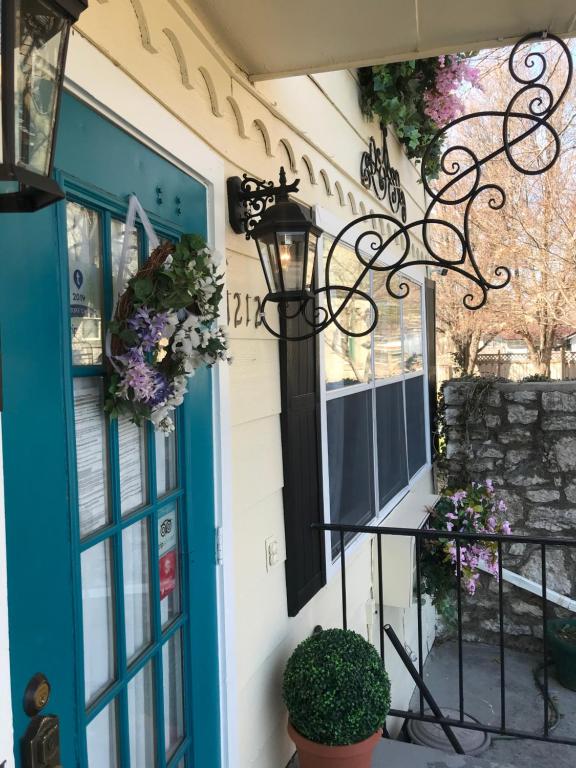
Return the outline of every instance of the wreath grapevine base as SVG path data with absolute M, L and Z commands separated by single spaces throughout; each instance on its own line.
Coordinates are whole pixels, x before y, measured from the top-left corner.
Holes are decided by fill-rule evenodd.
M 146 262 L 129 281 L 117 304 L 113 320 L 110 324 L 107 351 L 109 377 L 105 410 L 112 416 L 125 415 L 138 425 L 149 419 L 156 428 L 168 433 L 175 429 L 171 413 L 183 402 L 188 380 L 202 366 L 211 366 L 220 360 L 231 361 L 225 329 L 215 325 L 223 289 L 223 277 L 219 274 L 217 261 L 207 247 L 203 238 L 197 235 L 185 235 L 178 244 L 165 243 L 158 246 Z

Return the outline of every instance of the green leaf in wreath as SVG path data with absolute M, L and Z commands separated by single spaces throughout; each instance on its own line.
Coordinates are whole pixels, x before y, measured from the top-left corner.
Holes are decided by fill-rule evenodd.
M 128 329 L 123 329 L 119 335 L 119 337 L 124 343 L 128 347 L 137 346 L 139 339 L 138 335 L 135 331 Z
M 142 277 L 135 280 L 132 285 L 136 298 L 141 301 L 145 301 L 152 295 L 154 287 L 152 279 L 149 277 Z

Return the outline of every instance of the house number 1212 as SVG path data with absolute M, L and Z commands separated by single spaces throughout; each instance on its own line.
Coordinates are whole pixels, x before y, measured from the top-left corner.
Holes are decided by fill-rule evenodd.
M 227 291 L 227 321 L 228 325 L 233 324 L 234 328 L 241 326 L 249 327 L 253 324 L 254 328 L 259 328 L 262 324 L 261 316 L 262 306 L 262 302 L 260 296 L 252 296 L 246 293 Z

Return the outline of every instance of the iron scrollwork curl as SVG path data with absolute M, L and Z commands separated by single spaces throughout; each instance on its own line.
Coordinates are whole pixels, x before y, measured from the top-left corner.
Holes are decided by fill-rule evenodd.
M 368 151 L 362 154 L 360 169 L 361 184 L 367 189 L 372 189 L 377 198 L 383 202 L 387 197 L 390 209 L 393 214 L 400 213 L 401 221 L 406 222 L 407 213 L 405 196 L 401 186 L 399 172 L 391 166 L 387 144 L 387 127 L 382 124 L 382 149 L 377 147 L 374 137 L 370 137 Z
M 248 175 L 244 173 L 242 177 L 232 177 L 228 179 L 229 216 L 231 225 L 236 232 L 245 234 L 246 239 L 250 239 L 252 231 L 267 208 L 276 202 L 279 195 L 287 195 L 292 192 L 298 192 L 300 179 L 294 180 L 291 184 L 287 184 L 285 171 L 282 166 L 280 169 L 279 186 L 275 186 L 273 181 L 264 181 Z
M 511 77 L 520 86 L 504 110 L 486 110 L 459 117 L 437 132 L 425 152 L 421 167 L 421 180 L 429 199 L 423 218 L 407 223 L 402 215 L 370 214 L 355 219 L 343 228 L 332 243 L 325 261 L 324 284 L 295 306 L 281 308 L 281 331 L 274 330 L 263 318 L 264 324 L 274 336 L 297 341 L 311 337 L 333 325 L 347 336 L 362 336 L 370 333 L 378 324 L 378 306 L 373 297 L 362 288 L 370 272 L 384 274 L 387 293 L 400 300 L 408 295 L 410 285 L 397 276 L 404 269 L 421 265 L 452 271 L 469 281 L 472 289 L 462 298 L 465 308 L 476 310 L 485 305 L 489 291 L 505 288 L 512 275 L 508 266 L 498 265 L 490 275 L 482 273 L 471 236 L 471 222 L 474 211 L 482 202 L 489 211 L 499 211 L 506 205 L 506 192 L 500 184 L 483 180 L 483 170 L 493 159 L 503 156 L 516 172 L 523 175 L 542 174 L 549 170 L 559 157 L 561 146 L 559 133 L 549 122 L 567 94 L 573 74 L 572 58 L 567 45 L 555 35 L 530 34 L 518 41 L 511 51 L 508 64 Z M 449 147 L 442 152 L 440 164 L 443 173 L 448 179 L 438 188 L 432 188 L 425 174 L 426 161 L 438 142 L 442 143 L 451 129 L 463 122 L 485 118 L 501 120 L 501 141 L 498 147 L 481 157 L 471 148 L 460 144 Z M 550 49 L 521 53 L 521 48 L 532 41 L 544 41 L 558 47 L 565 64 L 565 80 L 557 96 L 543 79 L 548 69 L 547 55 Z M 357 277 L 350 287 L 331 281 L 334 255 L 342 243 L 352 244 L 359 267 Z M 524 166 L 515 151 L 537 130 L 546 131 L 552 148 L 550 156 L 537 167 Z M 364 186 L 371 184 L 379 197 L 386 192 L 387 178 L 383 158 L 373 141 L 362 165 Z M 439 215 L 441 211 L 460 206 L 459 226 Z M 417 232 L 425 249 L 411 259 L 413 234 Z M 353 229 L 359 225 L 373 226 L 354 238 Z M 450 241 L 450 253 L 443 252 L 438 243 Z M 299 317 L 305 320 L 306 332 L 302 333 L 302 323 L 289 323 Z M 385 235 L 373 225 L 378 221 L 384 222 Z M 365 322 L 363 328 L 357 329 L 359 315 Z M 355 320 L 353 328 L 345 323 L 351 317 Z M 388 257 L 394 248 L 394 259 Z M 519 67 L 521 57 L 524 70 Z

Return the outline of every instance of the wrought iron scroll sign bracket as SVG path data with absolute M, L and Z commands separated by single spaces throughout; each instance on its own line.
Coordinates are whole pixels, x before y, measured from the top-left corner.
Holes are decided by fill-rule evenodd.
M 509 75 L 517 87 L 504 110 L 484 110 L 457 118 L 436 133 L 425 151 L 420 170 L 421 181 L 428 198 L 423 217 L 406 223 L 402 204 L 396 196 L 390 205 L 393 215 L 373 213 L 356 218 L 344 227 L 332 242 L 324 262 L 323 284 L 298 301 L 273 301 L 281 313 L 280 331 L 270 326 L 265 313 L 270 294 L 262 301 L 262 322 L 272 335 L 287 340 L 302 340 L 316 335 L 331 326 L 347 336 L 360 337 L 371 333 L 378 323 L 378 306 L 372 295 L 365 288 L 370 273 L 381 273 L 387 293 L 398 300 L 409 294 L 409 284 L 399 273 L 413 266 L 435 267 L 454 273 L 471 285 L 463 300 L 464 306 L 473 311 L 486 304 L 489 291 L 504 288 L 510 281 L 512 271 L 505 265 L 495 266 L 489 275 L 482 271 L 470 231 L 478 205 L 483 203 L 487 214 L 501 210 L 506 204 L 506 193 L 501 184 L 484 179 L 484 171 L 494 159 L 503 157 L 518 174 L 532 176 L 547 172 L 559 158 L 561 146 L 559 133 L 550 121 L 567 94 L 573 76 L 573 64 L 570 51 L 564 41 L 548 32 L 526 35 L 512 48 L 508 61 Z M 287 186 L 282 168 L 280 187 L 248 177 L 228 181 L 236 184 L 238 207 L 230 211 L 230 220 L 236 232 L 246 232 L 246 238 L 268 205 L 298 188 L 298 181 Z M 499 122 L 500 144 L 481 156 L 472 148 L 458 143 L 440 151 L 441 182 L 432 187 L 425 173 L 428 159 L 442 146 L 451 129 L 463 122 L 487 119 Z M 362 159 L 363 186 L 372 187 L 380 199 L 398 189 L 399 181 L 392 175 L 384 143 L 381 151 L 371 139 L 369 152 Z M 353 285 L 340 285 L 332 280 L 332 262 L 340 245 L 351 245 L 358 264 Z M 538 168 L 523 165 L 522 143 L 538 131 L 538 145 L 548 147 Z M 552 50 L 560 53 L 549 69 L 556 73 L 554 81 L 545 77 Z M 413 234 L 418 234 L 423 253 L 412 248 Z M 533 42 L 540 44 L 537 50 L 525 50 L 525 46 Z M 560 76 L 560 59 L 564 59 L 564 75 Z M 449 210 L 453 212 L 450 221 L 443 213 Z M 353 230 L 360 225 L 363 229 L 358 236 Z M 308 331 L 302 335 L 302 319 Z
M 227 184 L 229 211 L 229 221 L 234 231 L 238 234 L 245 233 L 246 239 L 250 239 L 252 230 L 268 206 L 273 204 L 281 199 L 287 199 L 290 192 L 298 192 L 300 180 L 287 184 L 285 171 L 282 166 L 280 169 L 279 186 L 275 187 L 273 181 L 262 181 L 244 174 L 242 178 L 232 177 L 228 179 Z

